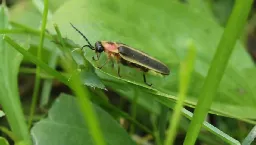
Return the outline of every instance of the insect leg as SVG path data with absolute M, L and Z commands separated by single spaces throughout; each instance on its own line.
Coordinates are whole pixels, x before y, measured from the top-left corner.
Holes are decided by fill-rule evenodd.
M 86 47 L 90 47 L 88 48 L 92 49 L 90 45 L 85 45 L 80 48 L 82 49 Z
M 109 61 L 109 57 L 102 66 L 101 66 L 97 68 L 102 69 L 102 67 L 106 65 Z
M 145 72 L 143 72 L 143 75 L 144 83 L 148 85 L 148 86 L 152 86 L 152 84 L 147 83 L 146 78 Z
M 92 59 L 95 61 L 98 61 L 100 57 L 101 53 L 97 53 L 96 56 L 97 54 L 97 58 L 96 60 L 93 55 Z
M 111 61 L 111 54 L 108 54 L 107 56 L 107 60 L 106 61 L 102 66 L 98 67 L 100 69 L 104 66 L 109 62 L 110 59 Z M 100 55 L 98 52 L 97 55 L 98 61 L 100 56 L 101 52 Z
M 111 61 L 111 67 L 114 68 L 114 62 L 112 58 Z

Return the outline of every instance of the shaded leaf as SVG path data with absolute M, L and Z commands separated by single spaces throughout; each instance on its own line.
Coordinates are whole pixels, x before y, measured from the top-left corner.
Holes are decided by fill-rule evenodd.
M 34 142 L 38 145 L 54 145 L 58 144 L 65 145 L 69 145 L 73 144 L 80 145 L 92 145 L 93 143 L 90 134 L 86 125 L 84 121 L 81 113 L 74 97 L 65 94 L 61 94 L 59 98 L 55 102 L 50 110 L 47 118 L 42 120 L 35 124 L 31 131 L 33 138 Z M 124 129 L 107 113 L 98 106 L 94 105 L 94 110 L 95 108 L 100 124 L 101 128 L 103 132 L 105 140 L 109 145 L 131 145 L 135 144 L 130 138 Z

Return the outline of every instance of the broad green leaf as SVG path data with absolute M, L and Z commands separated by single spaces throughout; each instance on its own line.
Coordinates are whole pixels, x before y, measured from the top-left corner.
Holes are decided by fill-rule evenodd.
M 2 137 L 0 137 L 0 145 L 9 145 L 8 141 L 4 138 Z
M 35 124 L 31 131 L 32 136 L 34 141 L 39 145 L 55 145 L 59 144 L 64 145 L 70 145 L 74 144 L 79 145 L 93 145 L 92 139 L 89 132 L 87 127 L 84 121 L 78 105 L 74 97 L 69 95 L 61 94 L 59 98 L 55 102 L 50 110 L 47 118 L 42 120 Z M 130 137 L 123 128 L 119 125 L 117 121 L 112 118 L 109 114 L 99 107 L 95 105 L 93 105 L 96 111 L 98 119 L 99 119 L 101 128 L 103 132 L 105 140 L 108 145 L 135 145 L 135 144 Z
M 15 21 L 20 23 L 25 24 L 34 28 L 38 29 L 41 22 L 41 17 L 40 13 L 33 5 L 31 1 L 20 1 L 19 3 L 15 5 L 10 9 L 10 13 L 11 17 L 10 20 Z
M 234 4 L 234 0 L 219 0 L 215 1 L 208 2 L 211 3 L 212 10 L 215 16 L 220 23 L 225 26 L 226 23 L 228 19 Z
M 55 0 L 53 1 L 49 1 L 49 6 L 51 11 L 52 9 L 52 12 L 56 11 L 61 5 L 70 0 Z
M 85 34 L 92 43 L 102 40 L 117 41 L 127 44 L 139 50 L 143 51 L 167 64 L 171 70 L 170 76 L 161 77 L 148 74 L 147 81 L 154 85 L 150 88 L 143 83 L 142 73 L 132 68 L 121 66 L 121 80 L 117 75 L 117 66 L 113 70 L 110 64 L 103 68 L 103 70 L 98 70 L 98 73 L 104 81 L 108 87 L 118 92 L 123 91 L 125 96 L 132 95 L 135 88 L 139 88 L 142 96 L 147 96 L 147 99 L 154 99 L 147 95 L 152 93 L 158 101 L 166 100 L 163 102 L 170 107 L 173 102 L 171 101 L 177 100 L 177 90 L 179 63 L 186 53 L 188 47 L 187 42 L 193 40 L 198 51 L 191 83 L 185 103 L 187 106 L 194 107 L 197 102 L 197 96 L 199 93 L 217 45 L 223 30 L 211 17 L 208 13 L 201 13 L 188 5 L 172 1 L 149 1 L 143 0 L 137 1 L 133 0 L 127 1 L 116 1 L 101 0 L 97 1 L 89 0 L 76 0 L 69 1 L 60 7 L 53 15 L 52 23 L 57 23 L 62 33 L 67 34 L 68 38 L 81 45 L 86 44 L 85 40 L 70 26 L 70 22 L 74 24 L 77 28 Z M 229 66 L 223 79 L 219 90 L 210 110 L 213 113 L 238 118 L 245 118 L 256 119 L 255 110 L 255 96 L 251 95 L 254 90 L 247 89 L 248 83 L 244 79 L 248 79 L 241 73 L 244 69 L 253 67 L 253 63 L 240 42 L 238 42 L 229 62 Z M 106 61 L 105 55 L 102 55 L 101 60 L 97 62 L 92 61 L 91 57 L 96 54 L 87 48 L 86 58 L 95 66 L 99 66 Z M 241 95 L 237 89 L 245 90 L 246 94 Z M 47 28 L 52 32 L 52 24 L 50 23 Z M 62 17 L 68 15 L 69 19 Z
M 94 68 L 93 67 L 84 57 L 83 53 L 79 47 L 78 49 L 74 49 L 71 54 L 76 63 L 77 63 L 78 69 L 73 72 L 75 73 L 79 73 L 80 75 L 81 82 L 85 85 L 95 88 L 96 87 L 102 89 L 106 89 L 104 85 L 101 81 L 100 79 L 95 72 Z

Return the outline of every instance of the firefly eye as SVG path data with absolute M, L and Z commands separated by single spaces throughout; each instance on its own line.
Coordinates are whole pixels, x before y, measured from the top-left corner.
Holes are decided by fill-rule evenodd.
M 104 47 L 103 47 L 101 42 L 99 41 L 95 43 L 96 52 L 99 52 L 100 53 L 104 51 Z

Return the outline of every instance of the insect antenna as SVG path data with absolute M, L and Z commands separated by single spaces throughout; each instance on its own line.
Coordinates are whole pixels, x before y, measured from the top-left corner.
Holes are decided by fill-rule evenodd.
M 73 28 L 81 35 L 82 35 L 85 40 L 86 40 L 89 45 L 85 45 L 81 48 L 85 47 L 88 47 L 93 50 L 95 50 L 95 49 L 91 44 L 85 35 L 79 30 L 71 23 L 70 23 Z

